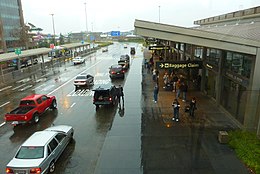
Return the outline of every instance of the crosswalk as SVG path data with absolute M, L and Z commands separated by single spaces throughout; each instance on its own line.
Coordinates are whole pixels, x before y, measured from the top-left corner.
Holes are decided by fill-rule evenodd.
M 84 96 L 84 97 L 87 96 L 92 96 L 90 97 L 94 96 L 94 91 L 93 91 L 90 89 L 78 89 L 78 90 L 70 92 L 70 93 L 66 95 L 69 97 Z

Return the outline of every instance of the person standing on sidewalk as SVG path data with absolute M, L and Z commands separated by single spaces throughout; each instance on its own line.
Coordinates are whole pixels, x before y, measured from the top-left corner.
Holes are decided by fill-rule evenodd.
M 194 113 L 197 108 L 196 105 L 196 99 L 194 96 L 190 102 L 190 115 L 193 119 L 194 117 Z
M 123 87 L 120 85 L 119 84 L 118 91 L 118 100 L 120 105 L 120 100 L 122 97 L 123 107 L 124 105 L 124 96 Z
M 177 123 L 179 120 L 179 113 L 180 105 L 177 99 L 174 99 L 173 104 L 172 102 L 173 112 L 173 116 L 172 120 L 174 121 L 174 119 Z
M 188 86 L 186 82 L 182 82 L 181 89 L 183 96 L 182 100 L 183 98 L 183 100 L 181 101 L 186 102 L 187 93 L 188 89 Z
M 176 98 L 177 100 L 180 96 L 180 92 L 182 92 L 180 90 L 181 82 L 179 78 L 178 81 L 176 83 Z
M 159 88 L 157 83 L 154 87 L 154 92 L 153 90 L 154 94 L 154 101 L 153 99 L 154 103 L 157 103 L 158 99 Z

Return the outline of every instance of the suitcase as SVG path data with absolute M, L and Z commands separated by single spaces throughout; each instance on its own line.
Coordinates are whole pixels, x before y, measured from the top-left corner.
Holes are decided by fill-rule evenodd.
M 185 106 L 185 112 L 189 112 L 190 110 L 190 106 L 186 105 L 188 106 Z

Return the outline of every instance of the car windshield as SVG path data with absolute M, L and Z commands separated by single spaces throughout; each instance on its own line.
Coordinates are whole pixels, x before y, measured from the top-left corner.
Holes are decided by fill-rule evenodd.
M 37 147 L 31 146 L 25 146 L 21 147 L 15 158 L 20 159 L 36 159 L 43 158 L 44 156 L 44 147 L 42 146 L 35 146 Z
M 86 79 L 86 76 L 77 76 L 76 79 Z

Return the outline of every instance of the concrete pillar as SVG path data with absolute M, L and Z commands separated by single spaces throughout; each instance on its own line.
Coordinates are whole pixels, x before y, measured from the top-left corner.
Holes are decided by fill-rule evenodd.
M 219 105 L 220 105 L 221 101 L 221 94 L 223 83 L 223 74 L 224 64 L 224 60 L 226 56 L 226 52 L 222 50 L 221 52 L 221 56 L 219 60 L 218 68 L 218 72 L 216 80 L 216 104 Z
M 204 66 L 202 68 L 201 83 L 201 88 L 200 86 L 201 90 L 201 91 L 205 91 L 206 76 L 206 67 Z M 203 47 L 202 59 L 203 63 L 206 58 L 207 52 L 207 48 L 205 47 Z M 204 65 L 204 63 L 202 64 Z
M 260 48 L 257 48 L 257 52 L 255 60 L 254 64 L 253 62 L 254 67 L 250 68 L 252 69 L 252 71 L 250 76 L 251 78 L 248 91 L 246 108 L 245 113 L 244 121 L 244 125 L 247 130 L 250 130 L 257 131 L 258 135 L 260 134 L 260 116 L 256 114 L 259 113 L 260 101 L 260 67 Z

